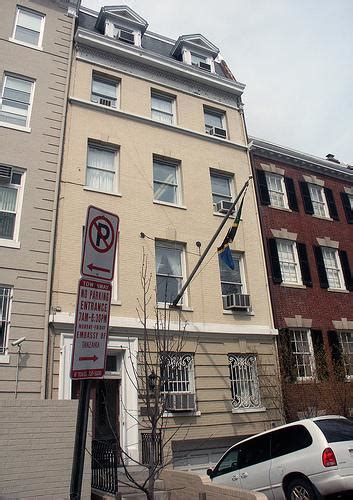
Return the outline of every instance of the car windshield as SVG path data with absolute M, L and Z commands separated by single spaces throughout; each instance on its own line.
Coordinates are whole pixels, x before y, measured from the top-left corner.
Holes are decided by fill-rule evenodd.
M 315 424 L 318 426 L 325 436 L 329 444 L 330 443 L 345 441 L 353 441 L 353 422 L 345 419 L 325 419 L 321 420 L 314 420 Z

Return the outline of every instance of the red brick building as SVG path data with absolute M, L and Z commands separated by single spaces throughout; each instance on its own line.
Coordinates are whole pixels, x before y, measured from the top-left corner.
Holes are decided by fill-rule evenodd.
M 353 199 L 353 169 L 339 162 L 330 154 L 325 160 L 253 138 L 251 151 L 268 274 L 275 326 L 279 331 L 278 342 L 283 381 L 284 411 L 288 420 L 324 413 L 338 413 L 350 416 L 353 411 Z

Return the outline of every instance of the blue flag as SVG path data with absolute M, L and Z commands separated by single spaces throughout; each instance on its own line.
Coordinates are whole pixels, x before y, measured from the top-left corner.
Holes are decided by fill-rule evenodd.
M 232 255 L 229 245 L 234 239 L 240 222 L 245 192 L 244 194 L 238 210 L 234 221 L 231 227 L 228 231 L 226 236 L 221 246 L 217 249 L 219 256 L 225 264 L 233 270 L 234 270 L 235 266 Z

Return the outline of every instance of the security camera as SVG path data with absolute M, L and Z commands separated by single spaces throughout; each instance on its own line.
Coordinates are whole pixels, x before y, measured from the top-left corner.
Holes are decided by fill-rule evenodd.
M 26 339 L 26 337 L 22 337 L 16 340 L 11 343 L 12 346 L 20 346 Z

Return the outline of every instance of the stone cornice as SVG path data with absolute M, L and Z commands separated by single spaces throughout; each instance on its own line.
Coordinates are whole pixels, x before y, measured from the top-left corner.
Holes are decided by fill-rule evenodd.
M 136 62 L 143 63 L 151 68 L 156 68 L 172 75 L 176 75 L 193 82 L 226 92 L 236 97 L 241 96 L 244 90 L 245 85 L 239 82 L 221 77 L 213 73 L 209 74 L 201 70 L 185 64 L 185 63 L 152 52 L 142 48 L 126 44 L 122 42 L 82 28 L 78 28 L 75 38 L 75 42 L 83 46 L 95 48 L 104 52 L 128 59 Z

